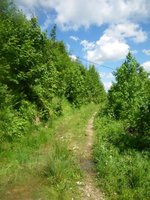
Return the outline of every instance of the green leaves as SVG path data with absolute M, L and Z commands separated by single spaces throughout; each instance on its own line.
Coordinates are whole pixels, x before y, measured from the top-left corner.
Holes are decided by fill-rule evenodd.
M 124 120 L 127 129 L 132 132 L 145 133 L 147 133 L 149 125 L 148 117 L 145 122 L 145 119 L 146 109 L 149 109 L 150 102 L 149 93 L 149 85 L 150 87 L 148 75 L 132 56 L 131 53 L 129 53 L 126 60 L 119 69 L 115 72 L 116 81 L 113 85 L 108 94 L 109 107 L 112 113 L 115 117 L 116 119 L 120 119 Z
M 40 120 L 47 120 L 61 114 L 62 110 L 61 100 L 65 97 L 72 105 L 79 107 L 90 102 L 100 103 L 105 95 L 104 89 L 98 74 L 93 66 L 87 69 L 78 61 L 72 61 L 69 56 L 64 43 L 56 40 L 56 26 L 53 27 L 49 39 L 46 33 L 41 32 L 40 26 L 38 24 L 38 20 L 34 17 L 29 20 L 26 19 L 22 12 L 18 11 L 12 1 L 6 0 L 2 0 L 0 4 L 0 10 L 2 10 L 2 15 L 0 12 L 0 41 L 1 39 L 0 48 L 0 88 L 1 90 L 0 95 L 1 107 L 5 114 L 6 107 L 8 107 L 8 112 L 6 112 L 5 120 L 5 124 L 7 127 L 7 115 L 15 120 L 16 128 L 15 132 L 19 132 L 21 125 L 19 125 L 25 121 L 31 123 L 36 117 L 34 112 Z M 11 122 L 8 119 L 8 125 L 12 126 Z M 28 107 L 31 109 L 32 113 L 29 112 Z M 18 120 L 18 126 L 17 123 L 17 118 Z M 27 112 L 28 118 L 26 115 Z

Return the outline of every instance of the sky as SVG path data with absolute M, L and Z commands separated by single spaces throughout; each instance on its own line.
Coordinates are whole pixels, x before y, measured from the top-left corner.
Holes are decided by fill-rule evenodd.
M 89 64 L 95 63 L 96 68 L 107 91 L 111 86 L 113 80 L 114 82 L 113 72 L 123 63 L 128 52 L 131 51 L 139 63 L 144 67 L 146 71 L 150 72 L 150 0 L 16 0 L 16 3 L 20 9 L 24 12 L 29 20 L 33 15 L 37 17 L 42 31 L 46 31 L 49 33 L 54 24 L 57 24 L 57 40 L 63 40 L 70 55 L 73 59 L 79 58 L 85 66 L 89 66 Z

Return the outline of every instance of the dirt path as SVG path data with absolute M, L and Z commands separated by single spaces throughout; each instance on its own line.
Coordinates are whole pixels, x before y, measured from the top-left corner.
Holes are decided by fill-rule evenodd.
M 48 140 L 39 147 L 39 149 L 32 150 L 28 152 L 24 148 L 24 154 L 30 159 L 25 162 L 18 164 L 14 177 L 11 173 L 12 179 L 11 177 L 12 182 L 8 183 L 4 188 L 2 193 L 0 190 L 2 197 L 0 199 L 7 200 L 43 200 L 48 199 L 57 200 L 61 199 L 56 197 L 59 192 L 58 187 L 54 185 L 52 189 L 52 193 L 54 190 L 54 198 L 51 198 L 49 181 L 45 177 L 41 176 L 41 172 L 43 172 L 43 166 L 47 165 L 47 161 L 52 154 L 51 150 L 53 146 L 52 142 L 58 141 L 64 143 L 68 148 L 74 155 L 75 162 L 77 162 L 77 165 L 80 164 L 80 167 L 84 175 L 84 177 L 79 176 L 78 179 L 75 179 L 70 188 L 76 184 L 77 184 L 77 188 L 72 193 L 72 190 L 69 191 L 71 195 L 66 199 L 75 200 L 104 200 L 104 196 L 99 190 L 96 186 L 96 178 L 95 173 L 93 168 L 94 164 L 92 160 L 93 133 L 93 122 L 96 112 L 89 121 L 89 119 L 92 114 L 98 108 L 90 106 L 69 115 L 68 115 L 56 123 L 55 127 L 52 131 L 50 127 L 45 133 L 49 135 L 49 131 L 54 132 L 53 136 L 53 140 Z M 13 167 L 14 163 L 13 161 L 8 164 Z M 66 180 L 68 180 L 67 174 L 65 176 Z M 16 156 L 20 156 L 20 154 L 14 154 Z M 65 183 L 62 181 L 63 185 Z
M 104 200 L 104 196 L 96 186 L 95 179 L 96 179 L 96 175 L 93 166 L 94 168 L 94 164 L 92 158 L 92 153 L 93 139 L 94 141 L 93 134 L 93 122 L 96 114 L 95 112 L 90 120 L 89 120 L 86 131 L 86 135 L 87 139 L 85 145 L 82 150 L 81 152 L 80 163 L 81 169 L 83 170 L 84 174 L 84 182 L 80 183 L 77 183 L 80 185 L 81 195 L 81 200 Z

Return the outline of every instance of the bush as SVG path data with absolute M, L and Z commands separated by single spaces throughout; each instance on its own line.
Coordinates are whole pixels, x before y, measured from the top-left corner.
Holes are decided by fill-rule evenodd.
M 123 128 L 122 122 L 114 121 L 106 116 L 101 118 L 97 117 L 95 122 L 96 136 L 96 141 L 94 147 L 94 157 L 96 164 L 96 168 L 98 176 L 98 182 L 100 186 L 104 191 L 108 199 L 112 199 L 135 200 L 135 199 L 140 200 L 142 199 L 147 200 L 149 199 L 150 191 L 149 183 L 150 181 L 150 174 L 149 163 L 150 165 L 149 156 L 149 152 L 146 150 L 140 150 L 135 148 L 132 144 L 133 140 L 126 142 L 126 138 L 127 136 Z
M 1 122 L 0 120 L 0 124 L 1 136 L 0 134 L 1 141 L 6 140 L 11 141 L 17 138 L 19 138 L 26 132 L 29 127 L 29 122 L 23 118 L 19 116 L 19 114 L 13 110 L 8 108 L 7 108 L 3 110 L 2 110 L 0 114 Z

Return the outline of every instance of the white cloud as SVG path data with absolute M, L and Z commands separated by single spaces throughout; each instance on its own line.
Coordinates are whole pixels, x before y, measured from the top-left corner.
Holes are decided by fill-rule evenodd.
M 78 41 L 80 39 L 78 37 L 74 36 L 70 36 L 70 40 L 71 39 L 75 41 Z
M 118 39 L 122 40 L 126 38 L 130 38 L 133 39 L 134 42 L 139 43 L 146 41 L 147 37 L 147 36 L 146 32 L 143 31 L 138 24 L 133 23 L 129 22 L 125 22 L 123 23 L 117 24 L 110 26 L 110 28 L 105 31 L 106 34 L 112 37 L 118 38 Z
M 112 82 L 103 82 L 104 86 L 106 91 L 108 91 L 112 85 Z
M 107 92 L 109 90 L 112 84 L 112 81 L 114 81 L 114 77 L 112 73 L 110 72 L 99 72 L 100 77 L 102 82 L 103 82 L 105 89 Z
M 125 58 L 128 53 L 130 49 L 129 45 L 127 43 L 127 39 L 131 39 L 135 41 L 136 43 L 143 42 L 147 39 L 147 36 L 145 32 L 136 24 L 128 22 L 124 22 L 126 23 L 114 24 L 110 26 L 105 30 L 103 35 L 97 41 L 93 42 L 91 42 L 84 40 L 80 43 L 83 47 L 83 49 L 86 53 L 86 58 L 91 61 L 99 63 L 101 63 L 107 60 L 108 61 L 116 61 Z
M 150 72 L 150 61 L 146 61 L 148 62 L 144 62 L 142 65 L 147 72 Z
M 146 20 L 150 18 L 150 1 L 148 0 L 121 0 L 91 0 L 93 1 L 85 0 L 43 0 L 16 0 L 19 5 L 24 7 L 29 10 L 37 9 L 41 9 L 46 10 L 49 14 L 53 10 L 56 14 L 55 18 L 55 22 L 65 29 L 77 29 L 82 26 L 87 27 L 93 24 L 100 26 L 105 23 L 121 23 L 125 21 L 131 21 L 140 22 Z M 140 40 L 137 35 L 135 40 L 140 41 L 142 36 L 139 36 Z
M 86 51 L 94 48 L 95 47 L 95 43 L 94 42 L 90 42 L 86 40 L 84 40 L 79 43 L 83 46 L 83 50 Z
M 115 61 L 124 58 L 127 54 L 129 50 L 129 46 L 126 43 L 115 38 L 110 37 L 104 34 L 96 43 L 95 47 L 91 50 L 88 50 L 87 53 L 87 58 L 92 61 L 95 62 L 99 62 L 99 63 L 103 62 L 107 60 L 108 61 Z
M 86 58 L 91 61 L 94 62 L 101 63 L 105 61 L 105 60 L 110 61 L 114 61 L 122 59 L 128 54 L 130 46 L 129 48 L 129 46 L 124 40 L 117 36 L 112 36 L 108 30 L 100 37 L 100 39 L 95 42 L 91 42 L 93 43 L 87 41 L 83 43 L 83 41 L 81 44 L 86 52 Z
M 69 56 L 73 62 L 74 61 L 77 60 L 77 57 L 74 55 L 69 55 Z
M 150 50 L 143 49 L 145 50 L 141 51 L 147 55 L 150 55 Z
M 100 73 L 100 77 L 104 79 L 104 78 L 109 79 L 113 79 L 114 77 L 112 73 L 110 72 L 100 72 L 99 75 Z

